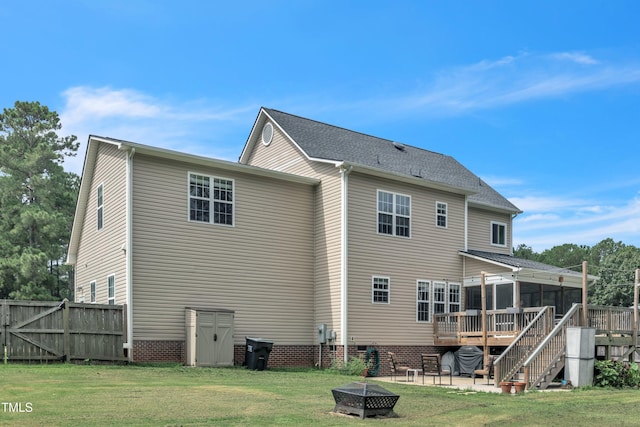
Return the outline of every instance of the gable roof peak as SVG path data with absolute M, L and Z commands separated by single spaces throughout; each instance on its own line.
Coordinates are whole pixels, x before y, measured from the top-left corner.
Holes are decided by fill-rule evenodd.
M 343 162 L 368 168 L 403 177 L 423 179 L 427 182 L 440 184 L 451 189 L 458 189 L 467 194 L 471 194 L 468 199 L 470 203 L 483 208 L 493 209 L 514 214 L 521 213 L 519 209 L 451 156 L 403 143 L 370 135 L 269 108 L 262 107 L 261 112 L 277 124 L 310 160 L 338 163 Z M 253 129 L 264 117 L 260 113 Z

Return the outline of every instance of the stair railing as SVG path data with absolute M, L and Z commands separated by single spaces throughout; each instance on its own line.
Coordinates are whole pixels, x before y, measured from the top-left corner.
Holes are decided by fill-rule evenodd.
M 532 350 L 536 348 L 549 332 L 552 328 L 555 315 L 555 307 L 545 306 L 522 331 L 506 349 L 494 362 L 494 375 L 497 387 L 501 381 L 510 381 L 522 368 L 522 364 Z
M 522 365 L 524 369 L 524 380 L 527 384 L 527 388 L 529 389 L 541 386 L 543 389 L 548 382 L 544 379 L 557 363 L 563 363 L 563 359 L 566 351 L 566 331 L 568 326 L 578 326 L 580 322 L 582 304 L 574 304 L 571 308 L 554 328 L 534 350 L 527 358 Z

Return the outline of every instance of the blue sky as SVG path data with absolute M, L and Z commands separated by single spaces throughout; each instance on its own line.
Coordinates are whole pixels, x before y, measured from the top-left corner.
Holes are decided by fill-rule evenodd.
M 0 108 L 11 108 L 16 100 L 41 102 L 59 113 L 64 127 L 60 135 L 75 134 L 82 143 L 80 155 L 64 163 L 66 168 L 79 174 L 89 133 L 236 161 L 261 105 L 453 156 L 525 211 L 514 220 L 514 245 L 525 243 L 537 252 L 565 243 L 593 245 L 607 237 L 640 247 L 640 25 L 640 1 L 332 1 L 238 1 L 87 0 L 43 1 L 4 0 L 0 5 L 2 50 Z

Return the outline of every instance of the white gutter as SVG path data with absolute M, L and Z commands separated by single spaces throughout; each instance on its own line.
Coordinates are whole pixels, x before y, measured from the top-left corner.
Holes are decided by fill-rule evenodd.
M 131 148 L 127 153 L 126 168 L 126 279 L 127 283 L 126 294 L 127 337 L 127 341 L 123 346 L 127 351 L 129 361 L 133 361 L 133 343 L 132 292 L 132 219 L 132 185 L 133 157 L 135 154 L 135 148 Z
M 341 185 L 341 276 L 341 343 L 343 347 L 343 358 L 345 363 L 348 362 L 348 270 L 348 176 L 352 169 L 352 166 L 346 166 L 340 163 Z

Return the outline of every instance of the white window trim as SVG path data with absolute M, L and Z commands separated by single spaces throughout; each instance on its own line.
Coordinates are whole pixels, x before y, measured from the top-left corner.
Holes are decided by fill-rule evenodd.
M 104 200 L 105 196 L 104 189 L 104 183 L 100 183 L 96 188 L 96 200 L 97 204 L 96 213 L 96 229 L 99 231 L 103 229 L 105 225 L 104 216 Z M 102 203 L 98 204 L 99 195 L 100 191 L 102 194 Z M 98 220 L 98 217 L 100 217 L 101 221 Z
M 110 274 L 112 275 L 107 276 L 107 304 L 111 305 L 111 301 L 113 301 L 113 305 L 115 305 L 116 296 L 116 285 L 115 274 Z M 113 295 L 112 298 L 109 294 L 109 279 L 113 277 Z
M 96 304 L 96 281 L 91 281 L 89 285 L 90 301 L 90 303 Z
M 444 311 L 436 314 L 450 313 L 454 312 L 451 310 L 452 306 L 457 306 L 459 311 L 462 307 L 462 284 L 457 282 L 437 281 L 422 279 L 418 279 L 416 282 L 416 323 L 432 323 L 436 315 L 435 308 L 436 303 L 435 296 L 435 291 L 436 287 L 444 290 L 444 301 L 437 301 L 437 303 L 444 306 Z M 418 287 L 420 283 L 425 283 L 429 284 L 428 303 L 429 317 L 429 321 L 419 320 L 419 314 L 418 307 L 420 302 L 424 302 L 426 301 L 418 299 L 419 295 Z M 451 289 L 457 287 L 458 291 L 458 302 L 451 302 Z
M 427 280 L 418 279 L 416 282 L 416 321 L 419 323 L 431 323 L 432 321 L 431 294 L 432 290 L 431 281 Z M 427 302 L 427 314 L 428 320 L 420 320 L 419 317 L 420 311 L 419 309 L 420 303 L 424 303 Z M 420 284 L 426 284 L 428 288 L 427 293 L 427 300 L 420 299 Z
M 412 235 L 412 199 L 410 195 L 385 190 L 377 189 L 376 196 L 376 230 L 378 235 L 385 236 L 390 236 L 410 239 Z M 391 213 L 380 211 L 379 208 L 380 193 L 385 193 L 393 195 L 393 208 Z M 379 232 L 379 217 L 380 213 L 392 216 L 392 234 L 384 233 Z M 408 197 L 409 203 L 409 216 L 401 215 L 396 214 L 396 196 Z M 409 225 L 408 236 L 404 236 L 396 234 L 396 219 L 398 216 L 403 218 L 408 217 L 409 221 Z
M 490 238 L 490 242 L 492 246 L 502 247 L 506 247 L 508 239 L 507 234 L 507 224 L 505 223 L 500 222 L 496 221 L 491 221 Z M 494 243 L 494 225 L 496 225 L 504 227 L 504 240 L 505 240 L 504 244 L 496 243 Z
M 372 304 L 390 305 L 390 300 L 391 282 L 390 277 L 386 276 L 372 276 L 371 285 L 371 291 L 372 289 L 371 298 Z M 387 281 L 387 287 L 386 291 L 385 290 L 375 289 L 374 284 L 376 279 L 382 279 Z M 387 297 L 387 302 L 375 301 L 374 296 L 376 291 L 380 292 L 386 292 Z
M 188 171 L 187 176 L 187 221 L 194 223 L 209 224 L 226 227 L 235 227 L 236 221 L 235 222 L 236 216 L 236 186 L 235 179 L 203 173 L 198 172 Z M 191 198 L 190 191 L 191 179 L 191 175 L 198 175 L 208 177 L 210 180 L 211 185 L 210 190 L 210 196 L 209 200 L 210 204 L 210 214 L 208 222 L 203 221 L 191 220 L 190 215 L 191 206 L 190 202 Z M 213 182 L 215 179 L 231 181 L 232 185 L 233 199 L 231 202 L 224 201 L 232 205 L 232 223 L 228 224 L 218 223 L 214 222 L 213 204 L 217 201 L 213 197 Z
M 441 228 L 448 228 L 448 203 L 444 202 L 436 201 L 435 210 L 436 208 L 436 227 Z M 445 225 L 443 226 L 438 224 L 438 220 L 440 216 L 444 216 Z M 439 211 L 439 205 L 444 205 L 445 214 L 440 214 Z
M 458 306 L 458 310 L 455 312 L 459 312 L 462 307 L 461 302 L 462 304 L 462 288 L 461 283 L 453 282 L 447 282 L 447 292 L 446 290 L 447 297 L 447 307 L 446 309 L 448 313 L 454 312 L 451 308 L 454 304 Z M 451 298 L 452 292 L 451 294 L 452 287 L 457 287 L 458 293 L 458 302 L 451 302 Z

